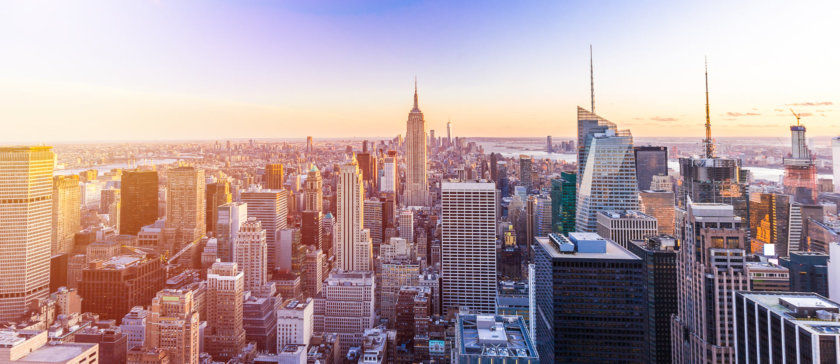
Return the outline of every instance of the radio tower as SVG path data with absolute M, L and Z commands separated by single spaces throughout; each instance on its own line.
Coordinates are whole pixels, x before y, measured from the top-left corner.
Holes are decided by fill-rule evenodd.
M 708 70 L 707 61 L 704 57 L 705 69 L 705 79 L 706 113 L 705 130 L 706 136 L 703 141 L 704 147 L 704 158 L 715 158 L 715 149 L 714 142 L 711 135 L 710 111 L 709 106 L 708 76 Z
M 591 113 L 595 114 L 594 103 L 594 69 L 593 64 L 592 49 L 592 45 L 590 45 L 590 67 L 591 89 Z

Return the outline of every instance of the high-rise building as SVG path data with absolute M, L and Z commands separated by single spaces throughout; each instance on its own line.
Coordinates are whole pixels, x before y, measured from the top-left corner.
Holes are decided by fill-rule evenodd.
M 407 164 L 406 171 L 405 206 L 424 206 L 429 203 L 427 175 L 427 154 L 425 123 L 424 117 L 418 106 L 418 98 L 416 80 L 415 81 L 414 106 L 408 115 L 406 137 L 406 160 Z
M 55 156 L 50 147 L 0 147 L 0 228 L 0 254 L 7 263 L 0 265 L 0 278 L 4 282 L 0 290 L 0 320 L 5 321 L 17 320 L 25 313 L 30 303 L 45 298 L 49 295 L 51 234 L 53 203 L 52 199 Z
M 749 280 L 745 271 L 745 256 L 746 236 L 742 221 L 731 205 L 710 203 L 693 203 L 689 198 L 684 225 L 684 240 L 677 257 L 678 313 L 672 319 L 672 363 L 694 363 L 698 362 L 731 363 L 735 361 L 735 352 L 732 291 L 749 290 Z
M 795 202 L 808 204 L 812 204 L 816 202 L 817 194 L 817 189 L 816 166 L 815 161 L 806 143 L 805 135 L 806 131 L 806 127 L 800 124 L 799 115 L 796 113 L 797 125 L 790 125 L 791 137 L 791 153 L 790 158 L 784 158 L 783 162 L 785 169 L 783 184 L 785 194 L 793 196 Z
M 289 193 L 285 190 L 268 190 L 250 189 L 241 193 L 240 201 L 247 204 L 247 216 L 256 218 L 261 224 L 262 228 L 266 230 L 267 254 L 267 265 L 269 272 L 273 272 L 277 261 L 276 250 L 278 239 L 278 231 L 282 230 L 287 228 L 288 202 Z
M 173 254 L 181 249 L 184 245 L 200 239 L 206 232 L 206 187 L 204 170 L 190 166 L 181 166 L 168 170 L 167 175 L 166 228 L 166 243 Z
M 619 245 L 592 233 L 569 233 L 569 238 L 558 234 L 552 234 L 547 237 L 537 237 L 535 242 L 534 295 L 535 308 L 534 317 L 531 321 L 535 326 L 537 348 L 541 361 L 557 363 L 578 362 L 643 362 L 645 355 L 645 335 L 644 288 L 642 259 Z
M 314 151 L 313 142 L 312 136 L 307 136 L 306 141 L 306 150 L 307 154 L 311 153 Z
M 671 316 L 677 313 L 677 296 L 676 253 L 679 248 L 679 242 L 673 236 L 665 235 L 660 235 L 641 240 L 632 240 L 628 246 L 629 250 L 643 260 L 643 277 L 644 285 L 646 318 L 645 327 L 645 363 L 671 363 Z
M 667 147 L 661 146 L 636 146 L 634 150 L 636 166 L 636 172 L 638 187 L 640 191 L 651 189 L 651 183 L 654 176 L 668 176 L 668 152 Z
M 533 187 L 532 178 L 532 158 L 528 155 L 519 155 L 519 177 L 520 185 L 525 187 L 527 191 Z
M 383 167 L 382 174 L 380 178 L 379 189 L 380 192 L 386 192 L 397 193 L 399 190 L 398 186 L 399 182 L 398 175 L 398 170 L 396 152 L 390 150 L 387 157 L 385 157 Z
M 238 268 L 244 275 L 244 290 L 255 292 L 263 288 L 267 280 L 267 254 L 266 233 L 261 224 L 256 218 L 250 217 L 247 221 L 242 224 L 240 228 L 234 243 L 234 260 Z
M 199 363 L 200 345 L 200 321 L 199 314 L 195 309 L 196 302 L 192 290 L 179 290 L 165 289 L 158 292 L 152 300 L 152 304 L 146 320 L 147 324 L 146 330 L 147 334 L 145 347 L 151 349 L 156 348 L 165 351 L 170 363 L 189 364 Z M 135 346 L 135 350 L 142 349 Z
M 281 297 L 247 294 L 243 306 L 243 329 L 244 327 L 247 342 L 255 342 L 257 345 L 257 351 L 273 353 L 277 351 L 277 322 L 276 309 Z
M 789 269 L 770 262 L 747 262 L 745 266 L 745 270 L 750 282 L 749 287 L 749 291 L 768 291 L 785 292 L 790 291 L 789 276 Z
M 834 192 L 840 192 L 840 137 L 833 137 L 831 141 L 832 160 L 832 164 L 834 187 Z
M 428 360 L 430 318 L 432 314 L 432 300 L 430 287 L 414 286 L 404 286 L 399 291 L 395 307 L 396 327 L 396 345 L 405 345 L 407 353 L 411 355 L 411 362 L 423 362 Z
M 121 181 L 120 227 L 120 234 L 137 235 L 141 227 L 155 223 L 158 216 L 158 171 L 132 170 L 122 172 Z
M 585 160 L 585 165 L 580 176 L 577 202 L 576 207 L 576 230 L 580 232 L 595 232 L 597 225 L 597 213 L 606 210 L 639 210 L 639 204 L 637 188 L 632 136 L 626 130 L 617 135 L 612 128 L 605 132 L 593 134 L 587 138 L 587 147 L 588 155 Z
M 456 183 L 446 182 L 441 184 L 442 269 L 443 283 L 443 307 L 446 312 L 457 312 L 462 306 L 481 313 L 495 313 L 496 278 L 496 190 L 493 183 L 483 182 L 468 182 Z
M 560 233 L 566 234 L 575 230 L 576 210 L 576 174 L 573 172 L 561 172 L 560 178 L 551 179 L 551 192 L 550 192 L 552 211 L 552 220 L 553 231 Z
M 376 155 L 371 153 L 367 149 L 367 142 L 365 140 L 363 150 L 361 153 L 357 153 L 356 157 L 359 164 L 362 172 L 363 180 L 366 183 L 370 182 L 374 186 L 378 176 L 378 167 Z
M 225 262 L 215 262 L 207 273 L 207 327 L 205 331 L 205 348 L 216 361 L 226 361 L 239 353 L 245 345 L 245 333 L 243 325 L 243 303 L 245 287 L 244 276 L 235 263 Z
M 362 342 L 362 334 L 365 329 L 372 328 L 375 322 L 375 293 L 376 286 L 373 272 L 366 271 L 346 272 L 335 269 L 324 282 L 322 294 L 315 298 L 314 317 L 314 333 L 337 333 L 339 338 L 339 351 L 343 356 L 352 346 L 360 346 Z
M 789 287 L 792 292 L 812 292 L 824 296 L 829 296 L 829 285 L 830 285 L 828 269 L 829 259 L 829 255 L 824 253 L 812 252 L 791 252 L 789 257 L 782 257 L 778 259 L 781 266 L 789 269 Z
M 234 202 L 221 205 L 217 209 L 217 220 L 215 234 L 217 241 L 217 255 L 219 259 L 224 262 L 232 262 L 234 258 L 234 244 L 241 225 L 247 220 L 248 216 L 247 204 L 242 202 Z
M 553 363 L 551 359 L 540 358 L 537 349 L 532 340 L 530 332 L 521 316 L 482 315 L 466 314 L 457 316 L 455 326 L 455 336 L 452 351 L 452 364 L 464 364 L 488 362 L 509 364 L 510 363 L 528 364 Z
M 263 185 L 265 189 L 274 190 L 279 190 L 284 189 L 285 178 L 284 173 L 284 166 L 279 163 L 271 163 L 266 165 L 263 177 Z
M 374 252 L 378 252 L 379 247 L 383 242 L 384 227 L 383 208 L 383 202 L 376 198 L 372 198 L 364 200 L 364 227 L 370 231 L 373 249 Z
M 501 155 L 494 152 L 491 152 L 490 157 L 490 177 L 491 181 L 496 182 L 498 181 L 498 171 L 497 166 L 499 159 Z
M 840 324 L 837 319 L 840 314 L 840 305 L 820 295 L 809 293 L 764 292 L 734 292 L 735 347 L 735 363 L 835 363 L 840 362 L 837 343 L 840 338 Z
M 307 173 L 307 177 L 304 186 L 304 207 L 303 211 L 314 211 L 323 212 L 323 180 L 319 169 L 313 164 Z
M 73 175 L 71 176 L 55 176 L 53 181 L 52 202 L 52 240 L 51 255 L 71 253 L 75 234 L 81 230 L 81 193 L 78 176 Z
M 317 249 L 323 249 L 323 213 L 320 211 L 313 211 L 303 211 L 301 215 L 301 228 L 302 244 L 313 247 Z
M 141 306 L 135 306 L 123 317 L 119 327 L 126 336 L 127 338 L 127 349 L 130 350 L 135 347 L 143 347 L 145 344 L 146 336 L 147 318 L 150 312 Z
M 577 129 L 578 133 L 577 142 L 577 166 L 578 186 L 580 185 L 587 160 L 590 154 L 589 150 L 592 140 L 596 134 L 603 134 L 610 130 L 617 131 L 617 125 L 595 114 L 594 111 L 588 111 L 581 107 L 577 107 L 577 114 L 578 120 Z
M 372 269 L 372 256 L 370 236 L 369 232 L 364 229 L 364 204 L 364 188 L 362 182 L 362 176 L 354 156 L 349 161 L 341 165 L 338 176 L 337 193 L 337 219 L 335 227 L 336 266 L 346 271 L 364 271 Z
M 398 226 L 399 237 L 406 239 L 407 242 L 412 244 L 415 242 L 414 237 L 414 216 L 413 211 L 409 209 L 400 211 L 398 221 L 399 225 Z
M 206 232 L 214 234 L 217 232 L 216 225 L 218 221 L 218 207 L 232 202 L 232 195 L 230 189 L 230 182 L 226 180 L 220 181 L 213 180 L 212 182 L 206 184 L 206 212 L 205 216 L 206 226 Z
M 641 212 L 656 219 L 659 234 L 675 235 L 675 196 L 673 191 L 660 191 L 646 190 L 640 192 L 640 204 Z
M 321 292 L 324 278 L 325 278 L 324 267 L 326 257 L 320 249 L 309 247 L 308 246 L 304 264 L 304 271 L 302 275 L 302 279 L 303 293 L 305 298 L 311 298 L 316 296 Z
M 95 312 L 103 319 L 119 319 L 126 315 L 134 306 L 147 306 L 155 293 L 164 287 L 165 279 L 165 269 L 159 257 L 138 255 L 119 255 L 104 261 L 91 262 L 82 270 L 81 279 L 78 283 L 79 294 L 82 298 L 82 311 L 87 312 Z
M 308 299 L 302 301 L 295 299 L 286 299 L 277 311 L 277 347 L 280 348 L 290 344 L 295 344 L 308 346 L 313 333 L 314 325 L 314 300 Z
M 637 211 L 600 211 L 597 216 L 597 234 L 603 237 L 611 240 L 628 249 L 629 244 L 631 240 L 645 240 L 649 237 L 658 235 L 657 220 L 650 216 Z

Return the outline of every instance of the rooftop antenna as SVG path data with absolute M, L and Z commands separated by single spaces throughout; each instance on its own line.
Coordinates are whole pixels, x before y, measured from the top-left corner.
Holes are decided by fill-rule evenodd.
M 705 127 L 706 137 L 703 142 L 704 146 L 704 158 L 714 158 L 714 145 L 711 134 L 710 112 L 709 103 L 708 78 L 708 69 L 707 60 L 704 56 L 705 72 L 705 84 L 706 90 L 705 94 L 706 100 L 706 118 Z
M 595 112 L 594 99 L 594 70 L 593 63 L 592 50 L 592 46 L 590 43 L 590 68 L 591 90 L 591 111 L 594 115 Z

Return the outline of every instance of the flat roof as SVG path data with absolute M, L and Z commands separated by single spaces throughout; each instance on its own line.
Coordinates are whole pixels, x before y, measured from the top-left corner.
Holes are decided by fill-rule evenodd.
M 836 310 L 840 310 L 840 304 L 831 301 L 826 298 L 814 293 L 778 292 L 738 292 L 743 296 L 765 307 L 770 311 L 775 313 L 815 334 L 822 335 L 836 335 L 840 336 L 840 322 L 831 320 L 824 320 L 816 317 L 804 318 L 800 318 L 793 316 L 794 311 L 786 305 L 791 305 L 805 309 L 818 309 L 822 308 Z
M 57 345 L 48 344 L 41 347 L 18 360 L 21 362 L 56 362 L 63 363 L 82 355 L 84 352 L 97 345 L 96 343 L 62 343 Z
M 482 190 L 495 191 L 495 184 L 491 182 L 441 182 L 441 190 Z
M 569 233 L 572 234 L 584 234 L 588 237 L 590 234 L 595 236 L 595 238 L 588 238 L 584 239 L 578 238 L 580 240 L 606 240 L 606 253 L 581 253 L 577 252 L 571 253 L 561 253 L 554 243 L 547 237 L 535 237 L 539 244 L 545 247 L 546 251 L 550 253 L 553 258 L 576 259 L 614 259 L 641 260 L 641 258 L 611 240 L 605 239 L 594 233 Z

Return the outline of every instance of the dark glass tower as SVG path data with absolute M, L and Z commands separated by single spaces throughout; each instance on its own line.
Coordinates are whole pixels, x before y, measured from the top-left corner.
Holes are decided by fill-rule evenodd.
M 574 231 L 576 215 L 576 178 L 577 176 L 575 172 L 561 172 L 560 178 L 551 180 L 551 193 L 550 195 L 552 203 L 552 223 L 553 231 L 565 234 Z
M 642 259 L 615 243 L 604 239 L 593 233 L 570 233 L 569 238 L 556 234 L 537 238 L 534 246 L 535 254 L 536 337 L 540 361 L 544 363 L 595 362 L 644 362 L 645 323 L 644 318 L 644 292 Z
M 136 170 L 123 172 L 121 180 L 120 234 L 125 234 L 136 235 L 142 226 L 148 225 L 154 223 L 158 216 L 158 175 L 156 171 L 145 171 Z
M 647 363 L 671 363 L 671 315 L 676 314 L 677 310 L 676 253 L 679 248 L 679 243 L 673 236 L 661 235 L 642 240 L 635 240 L 628 244 L 629 251 L 643 259 L 643 279 L 644 283 L 646 320 L 645 326 L 645 358 Z
M 638 189 L 642 191 L 651 189 L 651 182 L 654 176 L 668 176 L 668 168 L 667 164 L 668 158 L 668 152 L 667 147 L 661 146 L 639 146 L 634 148 Z

